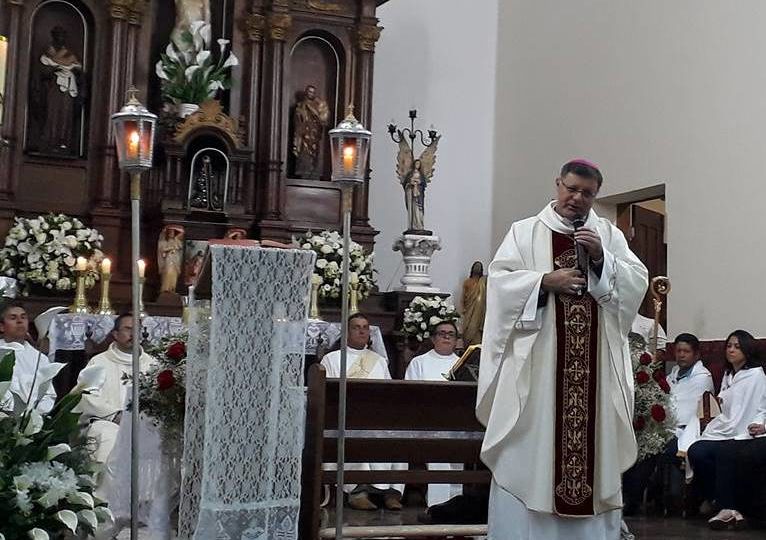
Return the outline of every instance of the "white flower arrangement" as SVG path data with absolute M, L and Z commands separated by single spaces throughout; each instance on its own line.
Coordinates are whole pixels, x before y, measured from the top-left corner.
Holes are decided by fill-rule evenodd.
M 456 309 L 452 304 L 438 296 L 434 296 L 426 298 L 419 296 L 415 296 L 412 300 L 404 312 L 403 331 L 406 335 L 415 338 L 421 342 L 430 337 L 433 330 L 438 324 L 445 322 L 452 322 L 456 323 L 459 319 L 459 315 Z
M 181 33 L 180 37 L 181 45 L 169 43 L 155 67 L 155 72 L 160 79 L 163 98 L 176 104 L 184 103 L 199 104 L 208 99 L 213 99 L 218 91 L 230 88 L 230 69 L 239 64 L 237 57 L 231 52 L 226 56 L 230 40 L 218 39 L 219 53 L 215 60 L 210 48 L 211 36 L 210 24 L 200 21 L 192 21 L 188 30 Z
M 318 234 L 314 234 L 310 231 L 305 234 L 304 239 L 300 245 L 304 249 L 313 250 L 317 255 L 315 266 L 315 273 L 323 279 L 318 291 L 319 298 L 323 300 L 340 298 L 341 290 L 341 271 L 343 252 L 342 237 L 338 231 L 324 231 Z M 369 296 L 375 285 L 373 265 L 374 253 L 365 254 L 363 247 L 356 242 L 351 241 L 350 248 L 350 271 L 356 274 L 359 283 L 358 292 L 358 299 L 361 300 Z
M 16 217 L 14 225 L 7 234 L 4 247 L 0 251 L 0 273 L 5 276 L 16 278 L 23 294 L 28 296 L 30 285 L 38 285 L 50 290 L 65 291 L 75 288 L 76 283 L 75 269 L 77 257 L 83 257 L 88 260 L 85 277 L 86 288 L 92 287 L 99 278 L 98 266 L 103 258 L 101 248 L 103 237 L 96 229 L 86 227 L 80 219 L 60 214 L 47 214 L 30 219 Z
M 96 469 L 90 450 L 79 433 L 79 413 L 75 412 L 83 393 L 98 389 L 104 382 L 103 368 L 93 366 L 83 370 L 80 384 L 60 400 L 49 413 L 41 414 L 36 408 L 56 375 L 65 364 L 53 363 L 38 371 L 36 376 L 40 384 L 36 396 L 20 396 L 9 388 L 15 362 L 14 352 L 9 352 L 0 361 L 0 507 L 4 512 L 4 519 L 0 520 L 0 540 L 26 539 L 43 540 L 58 539 L 68 532 L 80 539 L 93 534 L 100 525 L 115 520 L 106 503 L 93 494 L 96 483 L 93 475 Z

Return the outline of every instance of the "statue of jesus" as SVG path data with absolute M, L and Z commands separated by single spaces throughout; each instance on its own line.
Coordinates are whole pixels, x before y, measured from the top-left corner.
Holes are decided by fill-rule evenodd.
M 181 39 L 181 35 L 184 31 L 188 31 L 193 21 L 203 21 L 210 24 L 210 4 L 209 0 L 175 0 L 176 8 L 176 13 L 175 26 L 171 35 L 172 42 L 180 49 L 183 50 L 187 47 Z

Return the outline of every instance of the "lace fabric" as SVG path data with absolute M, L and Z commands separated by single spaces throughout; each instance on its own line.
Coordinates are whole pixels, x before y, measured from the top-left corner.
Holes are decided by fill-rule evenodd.
M 301 464 L 305 410 L 303 367 L 311 276 L 315 254 L 309 251 L 227 246 L 212 246 L 213 281 L 210 319 L 193 314 L 187 373 L 187 408 L 179 537 L 200 540 L 252 540 L 297 539 Z M 209 340 L 205 339 L 205 325 L 209 327 Z

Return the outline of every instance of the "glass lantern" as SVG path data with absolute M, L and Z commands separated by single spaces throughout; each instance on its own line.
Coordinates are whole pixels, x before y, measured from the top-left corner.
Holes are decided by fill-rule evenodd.
M 128 101 L 119 112 L 112 115 L 112 122 L 118 156 L 118 165 L 120 169 L 130 172 L 140 172 L 151 168 L 153 160 L 153 147 L 157 116 L 146 109 L 137 99 L 137 89 L 131 88 L 128 92 Z
M 366 166 L 371 134 L 353 115 L 353 105 L 348 105 L 346 118 L 339 123 L 337 127 L 329 131 L 331 146 L 332 168 L 332 180 L 336 182 L 351 184 L 363 183 L 366 175 Z

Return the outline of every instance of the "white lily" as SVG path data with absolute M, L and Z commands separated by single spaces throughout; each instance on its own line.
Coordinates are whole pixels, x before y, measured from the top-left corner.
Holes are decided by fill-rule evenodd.
M 86 523 L 94 530 L 98 527 L 98 520 L 96 514 L 93 510 L 87 509 L 86 510 L 82 510 L 77 513 L 78 518 Z
M 48 460 L 52 460 L 61 455 L 67 453 L 71 452 L 71 447 L 67 444 L 61 443 L 56 445 L 48 447 L 47 458 Z
M 220 38 L 218 39 L 217 40 L 217 44 L 218 42 L 222 55 L 225 51 L 227 46 L 230 42 L 230 40 Z
M 191 81 L 193 74 L 201 67 L 198 65 L 193 65 L 188 67 L 185 71 L 185 77 L 187 81 Z
M 85 492 L 75 492 L 67 495 L 66 500 L 71 503 L 76 504 L 83 505 L 88 507 L 92 509 L 94 506 L 94 502 L 93 498 L 89 493 Z
M 200 29 L 199 34 L 203 38 L 204 44 L 207 48 L 211 40 L 211 28 L 210 24 L 205 23 Z
M 239 64 L 238 58 L 232 53 L 231 53 L 224 63 L 223 68 L 238 66 Z
M 73 533 L 76 533 L 77 528 L 78 524 L 78 518 L 76 513 L 70 510 L 61 510 L 55 514 L 56 519 L 67 526 Z
M 29 420 L 23 432 L 23 436 L 28 436 L 33 435 L 37 433 L 42 429 L 43 423 L 43 418 L 38 411 L 34 409 L 30 411 Z
M 101 366 L 94 366 L 90 365 L 83 369 L 78 376 L 78 383 L 69 393 L 77 393 L 85 391 L 96 390 L 100 389 L 103 385 L 105 380 L 105 369 Z
M 93 509 L 99 521 L 104 522 L 114 522 L 115 520 L 114 515 L 108 507 L 104 506 L 100 506 Z
M 203 50 L 198 53 L 196 57 L 196 63 L 201 66 L 208 60 L 211 55 L 210 51 L 206 50 Z
M 166 72 L 165 72 L 161 61 L 158 61 L 155 66 L 155 72 L 159 78 L 165 80 L 169 80 L 169 78 Z
M 208 82 L 208 86 L 207 88 L 209 93 L 214 94 L 217 90 L 222 89 L 224 88 L 222 83 L 219 81 L 215 80 Z
M 33 528 L 26 534 L 33 540 L 51 540 L 47 532 L 39 528 Z
M 168 44 L 165 50 L 165 53 L 167 57 L 177 62 L 179 61 L 179 58 L 172 44 L 173 43 L 168 43 Z
M 0 535 L 0 540 L 6 540 L 4 535 L 1 532 Z

